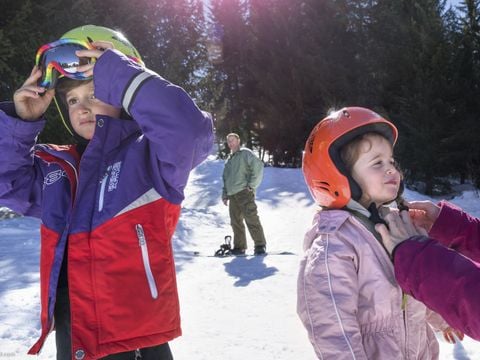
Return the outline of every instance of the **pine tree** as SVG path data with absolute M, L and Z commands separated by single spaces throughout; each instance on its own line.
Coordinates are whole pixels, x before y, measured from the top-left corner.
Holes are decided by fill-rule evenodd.
M 452 20 L 457 22 L 451 26 L 453 49 L 452 64 L 451 68 L 452 80 L 451 86 L 456 95 L 453 99 L 455 106 L 454 120 L 450 127 L 451 132 L 445 143 L 451 154 L 450 168 L 459 174 L 462 182 L 468 177 L 472 177 L 478 186 L 480 182 L 480 151 L 477 143 L 480 136 L 480 129 L 478 125 L 480 108 L 478 101 L 480 94 L 480 0 L 465 0 L 458 8 L 460 13 L 459 17 Z
M 443 142 L 448 135 L 453 108 L 448 99 L 450 95 L 449 87 L 449 59 L 451 48 L 447 40 L 443 15 L 444 11 L 444 1 L 428 0 L 418 1 L 405 0 L 396 2 L 378 2 L 372 9 L 372 18 L 371 35 L 374 42 L 375 66 L 379 75 L 379 85 L 382 96 L 381 103 L 388 114 L 399 127 L 400 136 L 397 148 L 401 163 L 407 170 L 407 180 L 421 180 L 426 182 L 426 192 L 432 194 L 438 176 L 448 175 L 448 171 L 441 162 L 442 158 L 447 156 Z
M 254 88 L 248 69 L 249 56 L 251 51 L 251 32 L 246 20 L 247 16 L 247 5 L 244 1 L 236 0 L 212 0 L 210 11 L 210 36 L 216 36 L 217 46 L 221 47 L 221 58 L 217 59 L 209 67 L 209 76 L 216 91 L 211 91 L 214 98 L 212 109 L 215 115 L 217 132 L 221 138 L 231 132 L 237 132 L 245 143 L 251 148 L 252 140 L 255 136 L 251 124 L 251 109 L 246 99 L 250 96 L 249 92 Z

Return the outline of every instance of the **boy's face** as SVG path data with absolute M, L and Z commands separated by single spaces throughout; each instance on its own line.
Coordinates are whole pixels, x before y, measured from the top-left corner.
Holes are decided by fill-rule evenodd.
M 119 118 L 121 110 L 103 102 L 95 98 L 94 93 L 94 86 L 93 82 L 88 82 L 90 83 L 83 84 L 67 92 L 65 97 L 68 108 L 70 122 L 75 132 L 82 137 L 89 140 L 93 137 L 96 125 L 96 115 L 105 115 L 110 117 Z
M 394 200 L 397 196 L 400 184 L 400 173 L 396 168 L 394 162 L 391 144 L 384 138 L 380 136 L 367 136 L 360 146 L 360 154 L 352 169 L 352 176 L 362 189 L 362 197 L 359 202 L 366 208 L 373 202 L 378 206 L 390 201 Z

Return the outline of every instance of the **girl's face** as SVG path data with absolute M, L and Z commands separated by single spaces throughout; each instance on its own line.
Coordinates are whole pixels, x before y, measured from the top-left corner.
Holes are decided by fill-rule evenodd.
M 360 145 L 360 154 L 352 169 L 352 177 L 358 183 L 362 190 L 362 196 L 359 202 L 366 208 L 373 202 L 377 207 L 396 198 L 399 189 L 401 176 L 394 164 L 393 153 L 390 142 L 381 136 L 367 136 Z
M 70 121 L 73 128 L 77 134 L 86 139 L 89 140 L 93 137 L 96 125 L 96 115 L 103 115 L 111 117 L 118 118 L 120 115 L 121 110 L 103 102 L 95 98 L 94 93 L 94 85 L 92 81 L 74 88 L 67 92 L 65 97 L 68 108 Z

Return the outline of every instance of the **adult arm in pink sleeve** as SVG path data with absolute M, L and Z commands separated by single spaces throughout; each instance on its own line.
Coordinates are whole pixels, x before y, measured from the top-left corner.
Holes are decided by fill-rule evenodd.
M 436 241 L 423 236 L 415 236 L 397 245 L 393 253 L 396 279 L 404 291 L 418 300 L 424 303 L 427 307 L 441 315 L 452 327 L 463 332 L 474 339 L 480 340 L 480 265 L 459 253 L 442 245 Z
M 468 214 L 461 209 L 443 200 L 439 205 L 441 206 L 440 214 L 429 232 L 429 236 L 440 242 L 444 245 L 457 251 L 477 262 L 480 262 L 480 219 L 474 217 Z

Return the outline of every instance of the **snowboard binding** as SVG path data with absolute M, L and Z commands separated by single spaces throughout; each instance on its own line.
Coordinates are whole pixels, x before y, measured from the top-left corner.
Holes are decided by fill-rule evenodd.
M 230 235 L 226 235 L 224 239 L 224 244 L 222 244 L 218 250 L 214 253 L 214 256 L 219 257 L 224 257 L 233 255 L 231 253 L 232 248 L 231 247 L 231 242 L 232 238 Z

